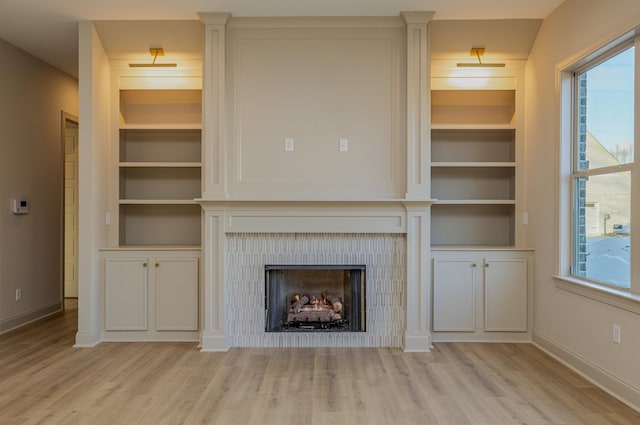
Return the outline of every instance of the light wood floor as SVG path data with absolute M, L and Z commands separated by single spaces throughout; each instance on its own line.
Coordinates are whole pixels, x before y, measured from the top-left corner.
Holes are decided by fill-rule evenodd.
M 609 396 L 529 344 L 437 344 L 431 353 L 409 354 L 395 349 L 234 349 L 227 353 L 201 353 L 190 343 L 104 343 L 93 349 L 73 349 L 77 311 L 72 305 L 63 316 L 46 320 L 0 337 L 0 424 L 120 425 L 209 424 L 313 424 L 385 424 L 474 424 L 492 425 L 511 424 L 622 425 L 640 424 L 640 414 Z

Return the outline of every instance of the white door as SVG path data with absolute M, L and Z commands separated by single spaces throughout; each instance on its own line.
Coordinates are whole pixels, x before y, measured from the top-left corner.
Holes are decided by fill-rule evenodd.
M 78 151 L 78 128 L 65 128 L 65 166 L 64 177 L 65 181 L 64 192 L 64 281 L 64 296 L 68 298 L 74 298 L 78 297 L 78 283 L 77 274 L 78 266 L 77 262 L 78 252 Z
M 148 330 L 147 314 L 148 283 L 148 262 L 146 258 L 105 258 L 105 283 L 104 287 L 105 303 L 105 330 Z
M 486 258 L 484 266 L 485 292 L 485 331 L 508 331 L 527 332 L 527 259 Z
M 434 259 L 433 264 L 433 331 L 475 331 L 475 280 L 477 265 L 475 259 Z
M 198 269 L 198 258 L 163 258 L 156 260 L 154 265 L 156 274 L 156 330 L 161 331 L 193 331 L 198 330 Z

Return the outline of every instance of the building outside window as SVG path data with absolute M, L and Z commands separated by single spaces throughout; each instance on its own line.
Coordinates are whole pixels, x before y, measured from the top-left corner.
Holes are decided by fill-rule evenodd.
M 632 175 L 636 159 L 634 153 L 635 49 L 631 41 L 593 59 L 573 72 L 573 140 L 571 176 L 572 208 L 571 226 L 572 234 L 572 255 L 571 274 L 575 277 L 593 282 L 623 289 L 631 288 L 632 255 L 638 258 L 638 247 L 632 246 L 631 231 L 637 232 L 638 228 L 632 225 L 632 196 L 637 196 L 632 189 Z

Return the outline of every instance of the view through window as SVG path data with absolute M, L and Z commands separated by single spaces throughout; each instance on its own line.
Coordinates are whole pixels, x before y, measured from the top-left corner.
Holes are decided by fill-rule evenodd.
M 593 62 L 574 73 L 574 85 L 575 101 L 574 118 L 573 207 L 573 262 L 572 273 L 579 277 L 623 288 L 630 288 L 631 212 L 631 168 L 634 161 L 634 46 L 628 46 L 607 57 Z

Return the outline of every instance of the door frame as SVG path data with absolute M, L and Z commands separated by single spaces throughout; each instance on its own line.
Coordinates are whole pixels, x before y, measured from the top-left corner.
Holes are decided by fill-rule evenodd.
M 61 138 L 60 159 L 62 170 L 62 176 L 60 188 L 61 209 L 60 238 L 61 243 L 60 260 L 61 265 L 60 282 L 60 298 L 62 306 L 63 312 L 65 308 L 65 261 L 66 257 L 65 252 L 65 203 L 66 165 L 66 160 L 65 156 L 66 150 L 66 145 L 67 123 L 70 122 L 79 125 L 78 117 L 63 110 L 61 112 Z

